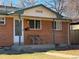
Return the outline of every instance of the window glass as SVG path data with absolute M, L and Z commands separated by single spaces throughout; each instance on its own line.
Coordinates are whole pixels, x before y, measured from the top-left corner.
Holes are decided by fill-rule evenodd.
M 5 18 L 4 17 L 0 17 L 0 25 L 4 25 L 5 23 Z
M 52 25 L 53 29 L 60 30 L 62 29 L 62 22 L 60 21 L 56 21 L 52 22 Z
M 19 20 L 15 20 L 15 35 L 17 36 L 22 35 L 22 20 L 20 23 Z
M 34 28 L 34 20 L 30 20 L 29 22 L 30 28 Z
M 38 20 L 36 20 L 36 29 L 40 29 L 40 21 Z
M 29 23 L 31 29 L 40 29 L 40 20 L 30 20 Z

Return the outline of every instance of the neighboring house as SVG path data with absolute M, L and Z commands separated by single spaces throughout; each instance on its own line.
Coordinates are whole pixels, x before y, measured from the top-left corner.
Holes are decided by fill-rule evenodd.
M 9 12 L 19 10 L 20 8 L 9 6 L 0 5 L 0 14 L 7 14 Z
M 37 5 L 35 6 L 29 7 L 24 9 L 9 13 L 5 15 L 0 15 L 0 46 L 11 46 L 16 44 L 17 42 L 17 44 L 32 45 L 42 45 L 40 46 L 47 45 L 51 45 L 49 44 L 54 45 L 52 44 L 61 45 L 66 45 L 70 44 L 69 39 L 69 28 L 70 20 L 66 19 L 57 18 L 58 14 L 60 17 L 62 16 L 60 15 L 50 9 L 43 5 Z M 20 12 L 24 12 L 23 13 L 19 15 Z

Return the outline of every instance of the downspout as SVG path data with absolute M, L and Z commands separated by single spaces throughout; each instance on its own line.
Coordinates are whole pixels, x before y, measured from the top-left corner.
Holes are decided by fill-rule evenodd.
M 21 27 L 21 14 L 19 14 L 19 45 L 21 45 L 21 30 L 22 32 Z
M 52 37 L 54 48 L 56 48 L 55 41 L 55 32 L 54 25 L 55 27 L 54 23 L 55 21 L 54 20 L 56 19 L 53 19 L 53 26 L 52 35 L 53 39 Z
M 68 46 L 72 45 L 70 43 L 70 23 L 68 23 Z
M 21 20 L 21 15 L 22 15 L 24 11 L 20 11 L 22 10 L 18 11 L 17 11 L 19 19 L 19 45 L 21 45 L 21 34 L 22 36 L 21 30 L 22 32 L 21 25 L 22 25 L 21 22 L 22 18 Z

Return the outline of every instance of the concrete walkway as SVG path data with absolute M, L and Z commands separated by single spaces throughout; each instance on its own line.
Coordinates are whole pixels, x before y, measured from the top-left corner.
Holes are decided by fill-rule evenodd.
M 73 55 L 64 54 L 60 53 L 56 53 L 52 52 L 54 53 L 49 52 L 44 53 L 51 56 L 61 57 L 65 58 L 69 58 L 74 59 L 72 58 L 77 59 L 79 59 L 79 56 Z

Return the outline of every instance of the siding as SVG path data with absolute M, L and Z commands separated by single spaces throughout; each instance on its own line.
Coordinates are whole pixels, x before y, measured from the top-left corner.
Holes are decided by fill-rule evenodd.
M 24 11 L 23 15 L 26 16 L 30 16 L 41 17 L 54 18 L 56 18 L 56 14 L 50 11 L 44 7 L 42 6 L 37 6 L 39 7 L 32 8 Z M 41 11 L 42 12 L 37 12 L 37 11 Z

